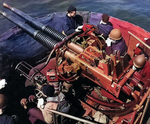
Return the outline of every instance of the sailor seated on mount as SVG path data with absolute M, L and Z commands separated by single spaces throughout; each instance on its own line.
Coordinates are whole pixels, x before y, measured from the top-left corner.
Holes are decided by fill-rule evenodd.
M 134 70 L 136 70 L 136 71 L 132 76 L 132 78 L 130 78 L 130 83 L 132 83 L 132 84 L 137 86 L 138 83 L 139 85 L 139 83 L 143 85 L 144 85 L 144 87 L 148 89 L 149 86 L 150 88 L 150 63 L 147 59 L 144 54 L 140 54 L 142 55 L 138 55 L 133 58 L 134 61 L 129 61 L 131 62 L 129 63 L 134 65 Z
M 81 30 L 79 29 L 82 29 L 83 20 L 81 16 L 80 15 L 76 15 L 76 8 L 74 6 L 70 6 L 68 9 L 68 11 L 65 17 L 64 16 L 64 21 L 62 26 L 63 32 L 62 33 L 66 35 L 69 35 L 75 32 L 80 32 Z
M 109 56 L 114 51 L 116 50 L 119 51 L 121 56 L 122 56 L 126 53 L 127 49 L 127 48 L 124 38 L 123 38 L 120 30 L 118 29 L 113 29 L 108 36 L 107 40 L 106 41 L 107 47 L 106 48 L 106 52 Z
M 103 34 L 103 36 L 106 40 L 108 36 L 113 28 L 113 26 L 111 22 L 110 23 L 108 14 L 104 14 L 103 13 L 102 18 L 97 26 L 98 30 L 97 34 L 98 33 L 99 34 Z

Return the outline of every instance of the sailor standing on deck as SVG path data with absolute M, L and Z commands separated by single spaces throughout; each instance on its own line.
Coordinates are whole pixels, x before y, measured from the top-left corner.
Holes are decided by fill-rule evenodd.
M 70 105 L 68 101 L 66 101 L 65 96 L 62 92 L 61 92 L 54 94 L 55 91 L 54 86 L 46 84 L 42 87 L 41 91 L 43 92 L 43 97 L 36 99 L 37 98 L 33 95 L 31 95 L 28 99 L 24 98 L 20 101 L 21 104 L 27 112 L 29 116 L 29 119 L 32 124 L 38 124 L 36 123 L 45 124 L 52 124 L 54 120 L 53 120 L 53 116 L 52 112 L 50 112 L 51 109 L 59 111 L 64 113 L 68 113 L 70 109 Z M 56 120 L 58 123 L 58 124 L 62 122 L 64 123 L 62 124 L 68 124 L 69 122 L 67 121 L 70 121 L 66 118 L 62 116 L 57 115 Z M 36 101 L 37 103 L 37 108 L 35 107 L 33 107 L 33 105 Z
M 62 92 L 61 92 L 54 94 L 55 90 L 53 86 L 49 85 L 44 85 L 42 89 L 43 93 L 44 96 L 45 94 L 46 98 L 46 102 L 44 105 L 44 99 L 42 98 L 38 99 L 37 107 L 41 110 L 44 118 L 44 121 L 48 124 L 54 123 L 52 122 L 54 121 L 53 118 L 52 112 L 48 111 L 52 109 L 55 110 L 65 113 L 68 113 L 70 109 L 70 105 L 68 101 L 66 101 L 65 96 Z M 66 118 L 62 116 L 63 117 L 57 116 L 57 122 L 60 123 L 66 124 L 70 123 L 67 121 L 70 121 Z
M 74 6 L 70 6 L 68 9 L 68 12 L 65 17 L 64 22 L 62 28 L 63 26 L 63 33 L 66 33 L 64 34 L 69 35 L 75 32 L 80 32 L 83 26 L 78 26 L 81 25 L 82 25 L 82 21 L 81 17 L 79 18 L 81 19 L 78 18 L 79 16 L 76 15 L 76 8 Z M 81 20 L 79 23 L 78 20 L 80 20 Z

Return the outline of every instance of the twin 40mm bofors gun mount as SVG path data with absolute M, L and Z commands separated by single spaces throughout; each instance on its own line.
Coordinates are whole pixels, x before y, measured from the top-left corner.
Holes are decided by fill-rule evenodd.
M 86 95 L 85 93 L 86 100 L 81 100 L 84 107 L 89 107 L 89 111 L 95 111 L 99 111 L 111 118 L 116 117 L 122 116 L 122 121 L 128 124 L 133 123 L 138 115 L 138 111 L 145 101 L 149 93 L 149 89 L 144 89 L 144 85 L 140 83 L 140 81 L 136 79 L 134 85 L 128 80 L 132 78 L 134 79 L 133 75 L 135 74 L 137 68 L 142 68 L 146 61 L 145 57 L 143 55 L 139 55 L 131 59 L 127 52 L 124 56 L 121 56 L 119 51 L 114 51 L 112 55 L 107 55 L 105 49 L 106 47 L 105 40 L 102 35 L 99 37 L 93 32 L 96 30 L 95 26 L 88 24 L 84 24 L 81 32 L 79 33 L 76 32 L 68 36 L 64 35 L 53 28 L 47 25 L 42 24 L 35 19 L 22 12 L 21 11 L 6 4 L 4 4 L 4 7 L 9 9 L 15 13 L 22 18 L 26 20 L 25 23 L 6 13 L 1 11 L 0 13 L 6 18 L 17 25 L 19 27 L 44 46 L 50 51 L 50 54 L 43 66 L 39 69 L 35 69 L 30 65 L 25 62 L 21 62 L 17 65 L 16 69 L 20 71 L 27 79 L 37 86 L 36 91 L 36 97 L 42 97 L 41 89 L 43 84 L 49 84 L 57 82 L 58 86 L 60 82 L 64 82 L 69 85 L 71 84 L 76 85 L 75 81 L 76 82 L 82 78 L 88 80 L 88 84 L 85 82 L 83 83 L 86 90 Z M 131 122 L 125 120 L 126 116 L 129 116 L 126 118 L 131 118 Z M 29 73 L 34 70 L 31 76 Z M 90 112 L 89 113 L 86 115 L 90 115 Z M 52 67 L 52 65 L 56 65 Z

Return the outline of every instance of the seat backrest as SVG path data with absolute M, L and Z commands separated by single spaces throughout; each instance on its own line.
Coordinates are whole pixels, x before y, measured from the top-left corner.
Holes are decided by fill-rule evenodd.
M 126 53 L 124 56 L 121 56 L 117 55 L 119 56 L 113 55 L 111 55 L 111 58 L 113 62 L 113 64 L 111 68 L 111 69 L 113 73 L 110 74 L 113 76 L 113 80 L 116 80 L 117 78 L 117 80 L 123 75 L 129 64 L 129 62 L 131 59 L 129 55 L 129 54 Z

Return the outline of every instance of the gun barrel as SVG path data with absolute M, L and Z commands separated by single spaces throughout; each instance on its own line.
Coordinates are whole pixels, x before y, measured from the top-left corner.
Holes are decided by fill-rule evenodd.
M 50 50 L 52 50 L 55 46 L 57 43 L 57 41 L 56 41 L 42 32 L 43 31 L 36 30 L 31 27 L 27 24 L 22 22 L 14 17 L 10 15 L 5 12 L 0 11 L 0 14 L 4 16 L 6 18 L 12 22 L 17 25 L 25 31 L 36 40 L 44 46 Z
M 48 35 L 53 38 L 57 41 L 62 41 L 65 37 L 65 35 L 64 35 L 58 31 L 51 27 L 47 25 L 45 25 L 35 19 L 19 10 L 6 4 L 7 3 L 3 3 L 3 7 L 7 8 L 8 9 L 9 9 L 15 13 L 19 16 L 27 21 L 27 24 L 28 22 L 30 26 L 33 26 L 40 30 L 41 30 Z

